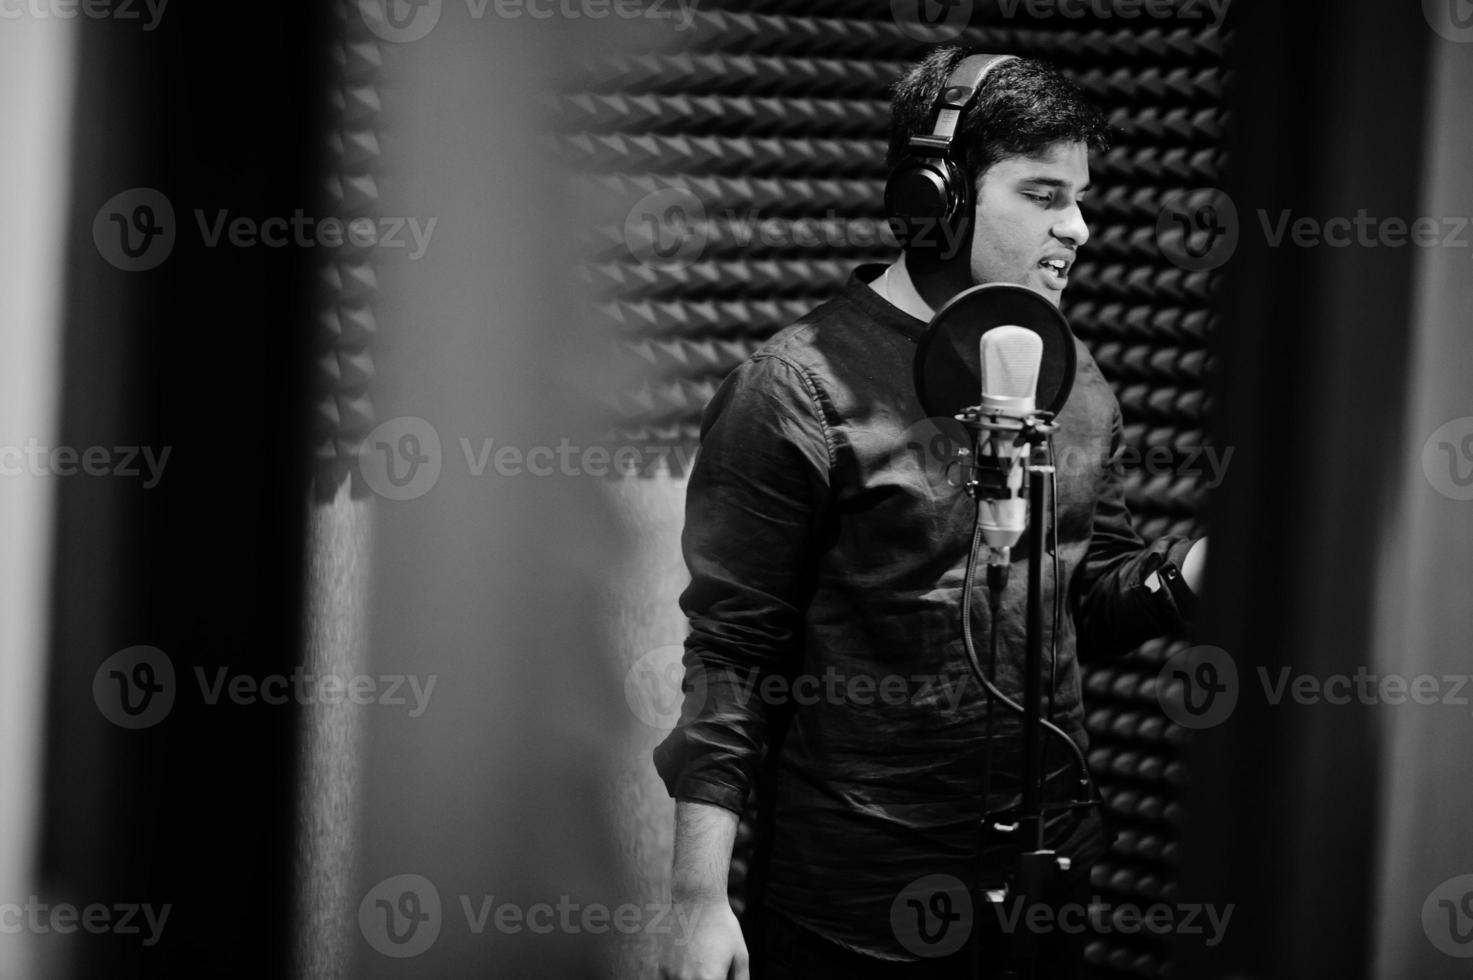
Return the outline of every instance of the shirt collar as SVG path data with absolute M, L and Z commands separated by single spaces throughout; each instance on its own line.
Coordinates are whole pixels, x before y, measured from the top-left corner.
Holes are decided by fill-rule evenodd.
M 920 295 L 911 279 L 903 253 L 877 277 L 869 283 L 870 287 L 892 305 L 915 319 L 928 323 L 937 313 Z
M 931 314 L 921 317 L 915 316 L 881 294 L 874 286 L 889 267 L 876 263 L 871 263 L 855 267 L 846 286 L 845 295 L 880 323 L 896 329 L 914 341 L 919 341 L 926 332 Z M 906 283 L 913 292 L 914 288 L 907 274 Z M 889 287 L 894 294 L 893 277 Z

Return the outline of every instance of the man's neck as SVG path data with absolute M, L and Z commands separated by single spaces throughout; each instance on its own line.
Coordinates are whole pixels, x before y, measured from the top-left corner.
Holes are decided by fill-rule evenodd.
M 973 285 L 966 264 L 957 262 L 937 263 L 913 260 L 903 252 L 882 274 L 870 283 L 871 287 L 893 305 L 917 319 L 928 321 L 954 296 Z
M 935 311 L 918 292 L 906 266 L 904 252 L 880 275 L 870 282 L 869 286 L 885 300 L 905 313 L 921 321 L 929 321 L 934 317 Z

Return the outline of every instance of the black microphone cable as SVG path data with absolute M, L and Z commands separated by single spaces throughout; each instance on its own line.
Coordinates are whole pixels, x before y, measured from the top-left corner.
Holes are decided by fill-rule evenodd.
M 974 515 L 974 529 L 963 583 L 962 628 L 964 646 L 972 672 L 988 694 L 988 712 L 983 764 L 983 804 L 990 798 L 992 758 L 993 700 L 999 701 L 1021 717 L 1025 709 L 997 688 L 981 664 L 976 651 L 972 630 L 971 603 L 975 584 L 977 559 L 982 543 L 983 500 L 978 499 Z M 988 575 L 990 617 L 989 632 L 990 668 L 995 671 L 1000 598 L 1008 577 L 1008 566 L 989 566 Z M 1079 770 L 1079 797 L 1074 802 L 1078 805 L 1095 805 L 1098 801 L 1092 798 L 1087 762 L 1079 745 L 1050 719 L 1039 719 L 1045 730 L 1062 740 L 1072 752 Z M 1053 643 L 1053 671 L 1057 664 L 1057 633 L 1061 615 L 1058 576 L 1057 546 L 1055 542 L 1054 559 L 1055 589 Z M 1054 516 L 1052 534 L 1057 542 L 1057 499 L 1053 503 Z M 1050 692 L 1050 716 L 1054 693 Z

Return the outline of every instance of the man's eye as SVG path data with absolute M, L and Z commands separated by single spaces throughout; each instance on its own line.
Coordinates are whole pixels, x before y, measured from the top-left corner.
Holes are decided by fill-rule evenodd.
M 1048 194 L 1041 194 L 1025 192 L 1024 196 L 1039 203 L 1049 203 L 1052 199 L 1052 195 Z

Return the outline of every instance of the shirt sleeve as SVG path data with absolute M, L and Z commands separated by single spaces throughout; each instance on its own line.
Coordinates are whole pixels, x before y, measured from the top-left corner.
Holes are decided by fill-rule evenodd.
M 1180 569 L 1194 540 L 1183 536 L 1164 536 L 1147 545 L 1134 529 L 1125 498 L 1120 456 L 1124 447 L 1122 416 L 1117 402 L 1113 411 L 1108 465 L 1103 467 L 1088 548 L 1074 582 L 1075 610 L 1079 655 L 1082 662 L 1121 655 L 1152 638 L 1184 629 L 1188 624 L 1188 610 L 1182 609 L 1163 582 L 1153 591 L 1145 581 L 1168 561 Z
M 762 680 L 772 674 L 791 676 L 800 666 L 804 618 L 812 588 L 817 544 L 826 514 L 832 461 L 815 382 L 799 368 L 775 354 L 760 354 L 742 363 L 726 378 L 703 415 L 700 441 L 687 488 L 682 551 L 692 579 L 679 600 L 691 628 L 685 641 L 682 713 L 675 728 L 654 751 L 655 767 L 672 797 L 709 803 L 740 813 L 766 746 L 773 708 L 762 701 Z

